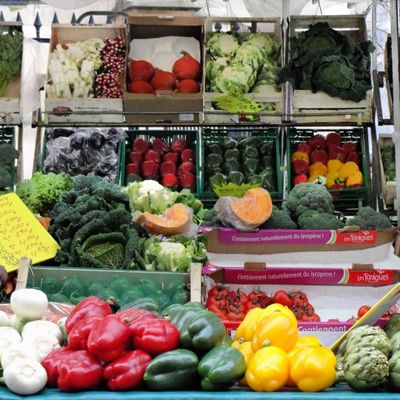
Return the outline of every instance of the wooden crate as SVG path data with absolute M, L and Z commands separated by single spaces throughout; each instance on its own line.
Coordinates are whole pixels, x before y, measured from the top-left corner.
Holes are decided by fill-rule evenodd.
M 379 166 L 381 174 L 382 195 L 386 205 L 391 207 L 394 203 L 394 200 L 396 196 L 397 185 L 395 180 L 393 181 L 387 179 L 384 168 L 383 164 L 382 153 L 383 148 L 387 146 L 394 146 L 392 139 L 392 135 L 386 134 L 379 135 L 378 144 Z
M 292 96 L 292 118 L 295 123 L 300 124 L 316 124 L 320 123 L 345 124 L 356 124 L 360 125 L 372 122 L 373 91 L 372 89 L 367 92 L 366 99 L 358 103 L 341 99 L 336 97 L 332 97 L 323 92 L 313 93 L 309 90 L 293 90 L 291 94 Z M 356 42 L 361 42 L 367 40 L 367 31 L 365 23 L 365 17 L 361 15 L 346 15 L 344 16 L 297 16 L 291 17 L 289 28 L 289 38 L 294 37 L 302 31 L 307 30 L 309 26 L 318 22 L 325 22 L 329 23 L 330 27 L 350 37 Z
M 0 98 L 0 124 L 7 125 L 17 125 L 21 123 L 20 105 L 21 93 L 21 76 L 18 76 L 12 81 L 8 87 L 4 98 Z M 17 28 L 17 29 L 22 31 L 22 23 L 14 22 L 0 22 L 0 34 L 7 31 L 11 27 Z M 21 64 L 21 70 L 22 72 L 23 67 Z M 22 58 L 21 63 L 22 65 L 23 59 L 23 55 Z
M 221 32 L 228 32 L 235 29 L 236 24 L 240 24 L 247 28 L 249 32 L 239 32 L 243 36 L 258 32 L 266 33 L 279 43 L 282 44 L 282 35 L 280 22 L 279 18 L 239 18 L 225 17 L 206 18 L 205 23 L 205 35 L 204 50 L 205 60 L 203 68 L 204 106 L 204 123 L 209 124 L 232 124 L 241 122 L 250 123 L 244 119 L 242 115 L 234 114 L 227 111 L 215 109 L 212 104 L 214 98 L 224 94 L 220 93 L 214 93 L 206 91 L 205 71 L 207 63 L 210 59 L 206 46 L 208 37 L 211 33 L 216 31 L 215 25 L 218 23 L 222 26 Z M 276 111 L 267 111 L 255 114 L 259 123 L 276 125 L 281 123 L 281 118 L 283 111 L 284 97 L 283 90 L 277 92 L 272 86 L 270 92 L 264 94 L 252 93 L 246 94 L 257 102 L 268 104 L 274 104 Z
M 113 98 L 89 98 L 85 99 L 73 98 L 49 98 L 46 94 L 45 103 L 45 110 L 44 115 L 45 123 L 92 123 L 96 124 L 107 123 L 124 123 L 122 102 L 122 98 L 117 99 Z M 120 34 L 126 41 L 126 26 L 122 25 L 114 26 L 110 25 L 98 26 L 68 25 L 70 24 L 54 24 L 52 27 L 52 38 L 50 44 L 50 54 L 58 44 L 72 43 L 86 40 L 92 38 L 101 38 L 99 39 L 114 38 Z
M 126 120 L 129 125 L 189 124 L 199 124 L 203 105 L 203 99 L 202 92 L 190 94 L 171 91 L 163 91 L 156 94 L 144 94 L 130 93 L 125 90 L 123 103 Z M 168 36 L 172 36 L 195 37 L 200 43 L 200 50 L 202 51 L 204 19 L 200 17 L 168 15 L 170 16 L 137 16 L 129 18 L 129 35 L 128 46 L 132 39 L 143 39 L 158 38 Z M 200 58 L 203 60 L 203 53 Z

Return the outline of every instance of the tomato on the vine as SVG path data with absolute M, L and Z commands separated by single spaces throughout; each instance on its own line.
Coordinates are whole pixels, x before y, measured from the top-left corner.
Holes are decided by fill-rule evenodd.
M 357 315 L 359 319 L 360 318 L 366 314 L 371 308 L 371 307 L 367 305 L 364 305 L 362 306 L 358 309 Z

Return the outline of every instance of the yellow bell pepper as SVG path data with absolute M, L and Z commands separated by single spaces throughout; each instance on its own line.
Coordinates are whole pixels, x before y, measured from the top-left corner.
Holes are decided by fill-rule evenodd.
M 272 392 L 281 389 L 286 383 L 289 376 L 289 357 L 282 349 L 272 346 L 258 350 L 249 361 L 245 377 L 250 388 L 258 392 Z
M 308 182 L 311 183 L 316 182 L 318 180 L 319 176 L 320 175 L 313 175 L 309 177 Z
M 325 165 L 321 162 L 316 162 L 309 167 L 309 175 L 312 176 L 326 176 L 328 171 L 328 169 L 326 165 Z
M 348 176 L 346 180 L 346 187 L 351 188 L 355 188 L 359 187 L 363 185 L 363 175 L 360 171 L 356 171 L 348 175 Z
M 273 346 L 278 347 L 285 351 L 288 351 L 295 346 L 298 337 L 297 320 L 294 314 L 290 310 L 286 311 L 282 311 L 276 310 L 260 321 L 254 333 L 252 340 L 252 348 L 254 352 L 266 346 Z
M 299 337 L 295 345 L 288 353 L 289 358 L 291 363 L 295 356 L 296 357 L 299 352 L 306 348 L 311 347 L 321 347 L 322 345 L 320 341 L 317 337 L 310 335 L 304 335 L 306 336 Z M 291 386 L 295 387 L 297 385 L 296 384 L 292 379 L 290 375 L 287 382 L 287 386 Z
M 355 162 L 349 161 L 342 165 L 342 166 L 339 171 L 340 176 L 341 180 L 346 181 L 347 177 L 353 173 L 359 171 L 359 167 L 358 166 Z
M 333 171 L 335 172 L 328 172 L 327 177 L 327 185 L 326 185 L 328 189 L 335 189 L 335 186 L 339 185 L 342 183 L 344 188 L 344 184 L 345 180 L 342 179 L 340 173 L 337 171 Z
M 238 341 L 234 341 L 231 346 L 239 350 L 243 355 L 245 359 L 246 363 L 246 365 L 248 365 L 250 360 L 253 356 L 254 354 L 252 350 L 252 346 L 251 341 L 242 342 L 242 343 Z M 244 386 L 248 386 L 246 379 L 246 377 L 244 377 L 239 383 L 239 385 Z
M 264 309 L 267 316 L 268 313 L 268 315 L 276 311 L 280 311 L 289 315 L 294 315 L 292 311 L 287 307 L 278 303 L 273 303 Z
M 323 390 L 331 386 L 335 382 L 336 376 L 336 358 L 333 352 L 327 348 L 323 347 L 306 347 L 302 349 L 290 359 L 290 378 L 295 382 L 297 387 L 302 391 L 307 392 L 315 392 Z
M 303 152 L 299 151 L 297 151 L 292 154 L 291 161 L 300 160 L 304 160 L 308 162 L 310 161 L 308 153 Z
M 248 312 L 236 331 L 234 339 L 242 342 L 245 341 L 251 341 L 251 340 L 259 322 L 270 312 L 267 307 L 266 309 L 262 309 L 258 307 L 252 309 Z
M 340 161 L 336 159 L 331 159 L 333 160 L 329 160 L 327 164 L 328 172 L 338 172 L 343 165 L 344 164 Z

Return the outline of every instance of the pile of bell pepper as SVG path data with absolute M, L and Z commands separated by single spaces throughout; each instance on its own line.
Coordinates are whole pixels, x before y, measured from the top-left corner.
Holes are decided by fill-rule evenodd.
M 279 304 L 273 304 L 264 309 L 255 308 L 251 310 L 236 331 L 234 341 L 231 346 L 241 351 L 245 358 L 247 366 L 245 377 L 240 381 L 240 385 L 248 386 L 255 391 L 262 392 L 269 392 L 276 391 L 286 386 L 293 386 L 305 392 L 314 392 L 323 390 L 329 387 L 336 381 L 336 357 L 332 351 L 322 346 L 318 338 L 311 336 L 298 337 L 298 330 L 296 317 L 291 310 Z
M 356 188 L 362 186 L 364 182 L 364 178 L 362 172 L 360 171 L 361 159 L 357 142 L 343 142 L 340 133 L 336 132 L 331 132 L 325 137 L 318 133 L 306 142 L 299 143 L 291 158 L 291 165 L 293 176 L 293 185 L 309 182 L 314 182 L 325 185 L 330 190 L 337 190 L 347 188 Z
M 284 290 L 277 290 L 274 294 L 270 296 L 261 289 L 254 290 L 247 294 L 240 290 L 229 290 L 226 286 L 220 285 L 215 285 L 208 291 L 206 304 L 206 308 L 210 311 L 214 312 L 221 320 L 233 322 L 243 320 L 249 311 L 257 307 L 263 309 L 273 303 L 277 303 L 287 307 L 292 310 L 298 321 L 309 322 L 320 322 L 320 317 L 315 312 L 314 308 L 310 303 L 306 294 L 300 290 L 288 292 Z
M 246 370 L 245 358 L 240 351 L 229 346 L 233 341 L 226 335 L 224 327 L 216 315 L 208 311 L 199 303 L 176 304 L 167 308 L 163 317 L 145 309 L 131 308 L 120 310 L 115 313 L 107 302 L 99 298 L 92 296 L 78 303 L 66 320 L 65 329 L 67 336 L 67 345 L 50 352 L 42 362 L 48 376 L 48 386 L 57 387 L 62 391 L 71 392 L 107 388 L 113 391 L 124 391 L 146 386 L 153 390 L 174 390 L 194 388 L 200 388 L 204 390 L 218 390 L 227 389 L 243 378 Z

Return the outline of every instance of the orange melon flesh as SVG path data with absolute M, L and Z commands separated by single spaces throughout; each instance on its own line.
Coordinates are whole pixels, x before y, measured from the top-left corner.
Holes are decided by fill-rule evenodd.
M 183 233 L 187 231 L 191 220 L 191 214 L 188 209 L 187 206 L 181 203 L 176 203 L 166 210 L 163 215 L 155 215 L 148 212 L 141 213 L 136 222 L 144 228 L 148 233 L 169 236 Z
M 244 225 L 257 227 L 263 224 L 271 215 L 273 206 L 270 194 L 267 190 L 260 188 L 252 188 L 247 191 L 243 198 L 232 198 L 230 206 L 233 213 Z

